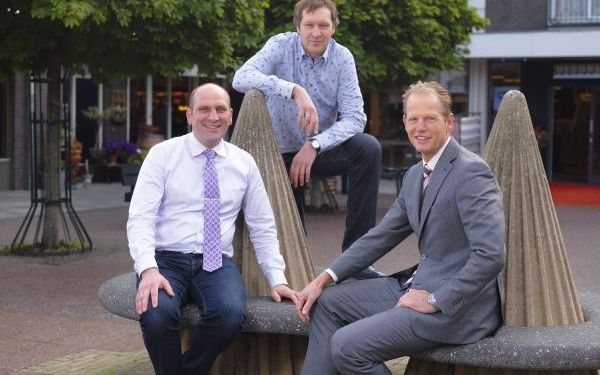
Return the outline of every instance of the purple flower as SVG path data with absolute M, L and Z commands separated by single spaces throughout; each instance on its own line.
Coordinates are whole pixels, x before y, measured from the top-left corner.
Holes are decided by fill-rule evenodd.
M 125 153 L 129 155 L 133 154 L 137 152 L 137 145 L 122 139 L 109 139 L 103 142 L 103 146 L 104 150 L 109 154 L 114 153 Z

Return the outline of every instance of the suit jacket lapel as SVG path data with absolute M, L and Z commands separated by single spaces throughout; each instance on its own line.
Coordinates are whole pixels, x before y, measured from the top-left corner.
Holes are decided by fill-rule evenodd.
M 419 162 L 419 166 L 415 172 L 415 176 L 410 183 L 410 189 L 407 189 L 407 198 L 406 196 L 407 204 L 407 214 L 412 228 L 419 228 L 420 199 L 422 187 L 423 178 L 422 177 L 422 164 L 423 163 Z
M 423 202 L 421 208 L 419 226 L 419 232 L 421 232 L 430 209 L 444 181 L 454 166 L 452 163 L 458 154 L 458 143 L 452 138 L 441 156 L 434 170 L 431 175 L 431 179 L 425 195 L 423 198 Z

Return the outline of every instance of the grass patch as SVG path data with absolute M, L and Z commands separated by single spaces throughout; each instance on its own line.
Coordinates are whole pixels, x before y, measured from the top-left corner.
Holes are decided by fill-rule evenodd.
M 42 246 L 42 243 L 26 243 L 18 244 L 13 247 L 10 245 L 5 245 L 0 247 L 0 255 L 10 255 L 33 256 L 61 256 L 79 253 L 81 253 L 87 250 L 82 242 L 78 240 L 72 241 L 61 241 L 55 246 L 50 248 Z

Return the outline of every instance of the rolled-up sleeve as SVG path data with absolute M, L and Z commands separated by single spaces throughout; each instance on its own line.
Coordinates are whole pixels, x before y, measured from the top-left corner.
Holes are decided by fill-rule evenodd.
M 232 85 L 238 91 L 244 93 L 251 89 L 257 89 L 267 96 L 273 96 L 291 99 L 293 89 L 296 84 L 280 78 L 274 74 L 274 67 L 285 62 L 284 61 L 285 46 L 280 45 L 278 35 L 269 39 L 263 47 L 239 69 L 235 73 Z
M 341 66 L 339 76 L 337 95 L 337 107 L 339 115 L 337 120 L 332 126 L 315 137 L 319 142 L 323 151 L 327 150 L 340 144 L 357 134 L 362 133 L 366 125 L 367 118 L 364 109 L 364 103 L 357 76 L 355 62 L 353 57 L 349 50 L 339 47 L 339 56 L 335 57 L 341 59 Z

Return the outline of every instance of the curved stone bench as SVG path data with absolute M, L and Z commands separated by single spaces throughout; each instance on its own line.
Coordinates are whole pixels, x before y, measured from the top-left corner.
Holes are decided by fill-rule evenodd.
M 546 327 L 501 327 L 495 336 L 486 338 L 476 343 L 459 346 L 445 346 L 419 353 L 413 357 L 436 362 L 501 369 L 535 369 L 539 370 L 596 369 L 600 368 L 600 296 L 592 292 L 579 295 L 587 322 L 578 325 Z M 307 327 L 298 320 L 293 304 L 289 302 L 275 303 L 270 297 L 254 297 L 248 299 L 246 323 L 242 332 L 299 335 L 308 335 Z M 110 312 L 129 319 L 140 320 L 134 308 L 136 278 L 133 272 L 109 279 L 100 287 L 99 298 L 102 305 Z M 182 312 L 182 325 L 188 329 L 196 326 L 200 318 L 199 311 L 195 305 L 187 305 Z
M 298 320 L 293 303 L 286 301 L 277 303 L 269 297 L 252 297 L 247 300 L 246 311 L 246 321 L 242 332 L 299 335 L 304 336 L 308 335 L 307 327 Z M 139 320 L 139 316 L 135 311 L 136 279 L 135 273 L 131 272 L 111 278 L 102 284 L 98 293 L 100 303 L 109 311 L 119 316 L 130 319 Z M 196 327 L 201 317 L 199 310 L 196 305 L 191 304 L 182 308 L 182 327 L 187 328 Z
M 593 293 L 580 294 L 580 300 L 586 319 L 584 323 L 578 325 L 543 327 L 501 327 L 493 337 L 485 338 L 476 343 L 460 346 L 445 346 L 419 353 L 415 357 L 431 361 L 490 368 L 509 369 L 550 370 L 587 369 L 591 370 L 600 368 L 600 296 Z

